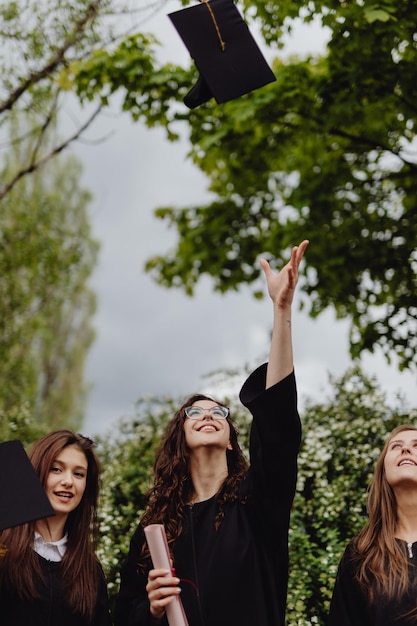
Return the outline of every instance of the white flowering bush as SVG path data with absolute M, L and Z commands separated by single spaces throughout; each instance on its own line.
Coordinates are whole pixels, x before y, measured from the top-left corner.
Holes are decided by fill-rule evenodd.
M 8 410 L 0 410 L 0 442 L 19 439 L 24 446 L 28 446 L 36 440 L 48 432 L 50 428 L 45 422 L 41 422 L 34 418 L 30 404 L 27 402 L 9 408 Z
M 152 467 L 157 447 L 161 438 L 166 421 L 173 415 L 172 399 L 151 398 L 140 400 L 137 404 L 134 417 L 121 419 L 116 433 L 109 433 L 108 437 L 97 437 L 99 454 L 103 467 L 99 514 L 100 536 L 98 555 L 106 573 L 110 599 L 113 600 L 118 589 L 120 565 L 129 548 L 129 542 L 138 522 L 144 506 L 144 497 L 151 484 Z

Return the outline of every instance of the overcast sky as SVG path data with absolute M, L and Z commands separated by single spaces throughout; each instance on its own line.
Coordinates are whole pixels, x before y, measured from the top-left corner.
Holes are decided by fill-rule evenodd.
M 267 357 L 273 307 L 268 297 L 261 302 L 255 301 L 245 287 L 238 293 L 219 295 L 212 292 L 209 279 L 203 280 L 192 300 L 179 291 L 164 289 L 155 285 L 142 269 L 148 256 L 165 252 L 173 244 L 175 235 L 153 217 L 153 209 L 166 205 L 186 206 L 207 200 L 207 180 L 187 159 L 187 142 L 168 143 L 162 131 L 145 129 L 124 115 L 116 114 L 115 110 L 103 116 L 74 149 L 84 163 L 84 183 L 92 192 L 94 197 L 91 207 L 93 234 L 101 243 L 99 262 L 91 283 L 98 296 L 98 310 L 95 317 L 96 339 L 87 361 L 87 380 L 92 385 L 83 432 L 90 435 L 107 433 L 121 416 L 131 415 L 137 398 L 152 394 L 178 396 L 200 391 L 217 393 L 203 377 L 214 370 L 260 364 Z M 320 400 L 328 387 L 328 374 L 341 375 L 349 365 L 346 322 L 336 322 L 330 310 L 315 321 L 295 309 L 293 325 L 296 369 L 301 408 L 307 396 Z M 391 398 L 398 390 L 405 394 L 410 406 L 417 406 L 416 374 L 398 372 L 395 366 L 388 367 L 381 355 L 364 358 L 362 365 L 367 373 L 375 374 Z M 145 30 L 152 31 L 167 44 L 161 58 L 180 63 L 187 63 L 188 54 L 166 14 L 180 5 L 170 0 L 166 8 L 145 25 Z M 325 36 L 316 28 L 298 30 L 288 43 L 287 51 L 301 54 L 321 49 Z M 236 393 L 243 380 L 236 379 Z M 97 141 L 106 136 L 107 140 L 97 145 Z

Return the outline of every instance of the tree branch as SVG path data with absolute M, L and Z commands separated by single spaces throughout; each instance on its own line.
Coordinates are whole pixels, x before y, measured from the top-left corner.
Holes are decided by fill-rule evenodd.
M 49 75 L 61 65 L 65 60 L 65 55 L 70 48 L 81 38 L 86 28 L 94 19 L 98 13 L 101 4 L 104 0 L 96 0 L 90 4 L 85 14 L 75 25 L 71 34 L 59 49 L 58 48 L 53 58 L 42 68 L 36 72 L 34 72 L 26 79 L 11 93 L 7 99 L 0 104 L 0 114 L 11 109 L 19 99 L 29 88 L 38 83 Z
M 51 150 L 50 152 L 37 160 L 32 158 L 31 164 L 20 170 L 7 185 L 0 189 L 0 201 L 7 195 L 20 179 L 44 166 L 48 161 L 68 147 L 68 145 L 79 138 L 95 119 L 102 109 L 101 103 L 99 106 L 82 126 L 71 136 Z

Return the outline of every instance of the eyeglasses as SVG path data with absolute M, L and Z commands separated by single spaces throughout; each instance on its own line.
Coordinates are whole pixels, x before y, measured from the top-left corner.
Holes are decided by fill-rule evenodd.
M 185 409 L 185 413 L 188 418 L 196 420 L 202 418 L 205 414 L 210 413 L 211 416 L 216 419 L 226 419 L 229 413 L 229 409 L 223 406 L 215 406 L 208 409 L 203 408 L 198 406 L 191 406 L 186 408 Z

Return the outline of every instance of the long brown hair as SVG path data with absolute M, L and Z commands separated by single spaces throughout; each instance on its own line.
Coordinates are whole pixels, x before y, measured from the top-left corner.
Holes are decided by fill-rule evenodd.
M 388 603 L 400 600 L 409 589 L 410 583 L 409 562 L 405 547 L 396 541 L 397 509 L 395 494 L 386 477 L 384 463 L 390 442 L 400 433 L 408 430 L 417 431 L 417 426 L 407 424 L 395 428 L 389 436 L 377 461 L 367 500 L 368 522 L 355 538 L 354 544 L 359 562 L 356 577 L 369 599 L 370 603 L 374 603 L 378 599 L 383 599 Z M 414 618 L 417 614 L 417 605 L 410 615 Z
M 85 490 L 80 503 L 76 509 L 69 513 L 66 523 L 65 530 L 68 536 L 67 548 L 62 560 L 62 577 L 66 600 L 73 611 L 92 619 L 97 597 L 99 570 L 95 553 L 98 533 L 97 510 L 99 487 L 100 464 L 94 452 L 94 442 L 90 439 L 67 429 L 61 429 L 45 435 L 32 446 L 28 455 L 43 486 L 45 487 L 49 472 L 60 452 L 68 446 L 74 446 L 84 453 L 88 464 Z M 36 522 L 32 522 L 1 532 L 0 539 L 7 549 L 6 555 L 0 559 L 0 582 L 23 599 L 32 599 L 38 596 L 36 581 L 43 578 L 38 558 L 33 549 L 33 542 Z
M 147 495 L 147 504 L 141 520 L 142 527 L 152 523 L 164 524 L 168 541 L 170 545 L 182 534 L 184 527 L 186 505 L 192 498 L 194 490 L 190 474 L 189 452 L 184 433 L 185 409 L 200 400 L 210 400 L 222 406 L 226 405 L 203 394 L 196 394 L 189 397 L 178 410 L 167 426 L 156 455 L 153 468 L 154 472 L 154 483 Z M 238 431 L 230 414 L 227 418 L 230 430 L 230 439 L 231 449 L 226 451 L 227 458 L 228 474 L 217 496 L 219 509 L 215 522 L 216 530 L 220 525 L 224 516 L 224 507 L 226 503 L 237 499 L 239 484 L 248 467 L 247 461 L 238 443 Z M 149 554 L 145 545 L 141 557 L 141 563 Z

